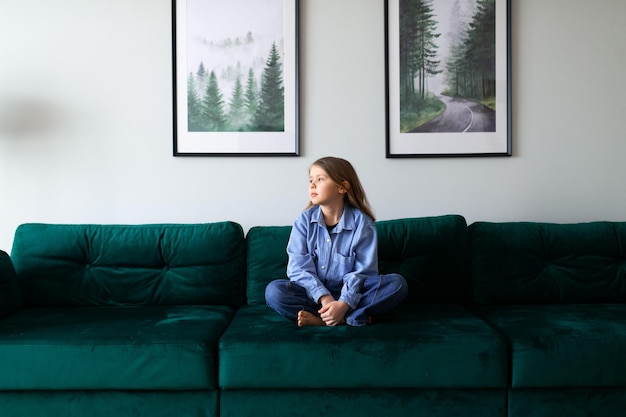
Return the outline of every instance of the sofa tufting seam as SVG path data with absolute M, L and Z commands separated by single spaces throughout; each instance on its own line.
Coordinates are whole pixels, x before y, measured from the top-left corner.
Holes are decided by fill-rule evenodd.
M 165 258 L 163 248 L 163 241 L 165 237 L 165 231 L 161 230 L 159 234 L 157 245 L 158 249 L 159 256 L 161 263 L 161 268 L 165 268 L 165 267 L 169 266 L 166 261 Z

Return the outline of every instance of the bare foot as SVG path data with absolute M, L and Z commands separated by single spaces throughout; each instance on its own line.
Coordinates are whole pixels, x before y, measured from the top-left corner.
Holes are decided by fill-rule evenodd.
M 297 323 L 299 327 L 312 326 L 326 326 L 325 322 L 318 316 L 304 310 L 300 310 L 298 316 Z

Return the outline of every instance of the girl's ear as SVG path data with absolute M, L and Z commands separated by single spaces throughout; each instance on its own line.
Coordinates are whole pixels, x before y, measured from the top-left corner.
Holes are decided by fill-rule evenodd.
M 339 188 L 340 193 L 346 193 L 350 187 L 350 185 L 348 181 L 342 181 L 340 189 Z

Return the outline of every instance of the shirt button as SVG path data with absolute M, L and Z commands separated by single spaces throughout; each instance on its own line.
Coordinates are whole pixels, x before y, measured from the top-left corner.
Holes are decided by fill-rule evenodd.
M 325 266 L 322 266 L 322 269 L 325 269 Z

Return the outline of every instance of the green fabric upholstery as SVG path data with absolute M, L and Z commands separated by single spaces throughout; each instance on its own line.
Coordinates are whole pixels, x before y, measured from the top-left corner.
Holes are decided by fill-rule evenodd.
M 291 226 L 258 226 L 250 228 L 246 236 L 247 250 L 247 298 L 248 304 L 265 304 L 265 288 L 268 283 L 276 279 L 287 278 L 286 273 L 288 258 L 286 251 L 287 242 L 288 242 L 291 230 Z
M 288 226 L 252 227 L 244 240 L 242 227 L 232 222 L 185 225 L 64 225 L 26 224 L 17 228 L 11 257 L 0 251 L 0 348 L 0 417 L 96 416 L 179 416 L 209 417 L 349 415 L 374 416 L 586 417 L 623 415 L 626 402 L 626 221 L 571 224 L 477 222 L 468 227 L 463 216 L 450 215 L 377 221 L 380 273 L 400 273 L 409 281 L 409 295 L 404 303 L 366 327 L 349 326 L 300 328 L 265 305 L 264 292 L 268 282 L 286 277 Z M 25 307 L 17 312 L 14 303 L 23 299 Z
M 581 389 L 525 389 L 511 390 L 509 397 L 508 417 L 554 417 L 558 416 L 577 417 L 616 417 L 625 415 L 626 405 L 626 388 Z
M 472 256 L 472 268 L 475 301 L 482 303 L 523 304 L 530 303 L 599 303 L 626 302 L 626 223 L 597 222 L 574 224 L 525 223 L 494 223 L 478 222 L 469 226 Z
M 274 279 L 286 279 L 287 247 L 291 226 L 252 227 L 247 234 L 247 304 L 239 308 L 219 343 L 220 412 L 222 416 L 291 416 L 332 415 L 387 416 L 405 415 L 424 416 L 505 416 L 508 375 L 508 354 L 506 342 L 497 331 L 461 304 L 472 300 L 469 264 L 469 240 L 465 218 L 455 215 L 381 221 L 376 223 L 379 242 L 379 269 L 381 273 L 400 272 L 409 282 L 409 295 L 405 303 L 386 315 L 378 317 L 373 325 L 357 328 L 346 326 L 332 327 L 298 328 L 295 323 L 284 319 L 265 305 L 265 286 Z
M 626 348 L 626 258 L 626 222 L 598 222 L 571 224 L 533 223 L 529 222 L 501 223 L 478 222 L 469 226 L 475 306 L 471 307 L 507 339 L 510 352 L 510 387 L 507 414 L 511 417 L 539 417 L 566 416 L 570 417 L 622 415 L 626 406 L 626 363 L 623 359 Z
M 219 346 L 219 383 L 223 389 L 310 389 L 417 388 L 505 388 L 508 380 L 507 351 L 506 344 L 499 334 L 483 321 L 460 305 L 414 305 L 404 304 L 386 316 L 380 318 L 380 322 L 360 328 L 346 326 L 332 327 L 298 328 L 295 323 L 281 317 L 265 305 L 249 305 L 241 307 L 221 339 Z
M 379 243 L 379 269 L 381 273 L 398 273 L 404 276 L 409 286 L 409 293 L 405 302 L 410 303 L 451 303 L 471 301 L 471 282 L 468 271 L 469 265 L 468 233 L 465 219 L 458 215 L 447 215 L 445 216 L 427 217 L 381 221 L 376 224 Z
M 72 225 L 26 224 L 17 227 L 11 254 L 25 298 L 30 306 L 161 305 L 185 305 L 205 304 L 237 306 L 244 301 L 245 243 L 241 226 L 231 221 L 211 224 L 169 225 Z
M 0 250 L 0 319 L 5 317 L 18 310 L 21 305 L 21 296 L 14 267 L 9 255 L 5 252 Z
M 215 417 L 219 416 L 218 407 L 218 391 L 71 391 L 56 391 L 20 391 L 0 392 L 0 416 L 5 417 L 137 417 L 143 416 L 158 417 Z
M 379 245 L 379 269 L 381 273 L 401 273 L 409 283 L 409 293 L 406 303 L 445 303 L 471 301 L 471 288 L 468 270 L 469 255 L 467 226 L 464 217 L 456 215 L 391 220 L 376 222 Z M 249 304 L 265 304 L 265 288 L 271 280 L 286 278 L 287 255 L 286 247 L 291 229 L 290 226 L 251 227 L 246 237 L 248 252 L 248 276 L 247 295 Z
M 26 308 L 0 321 L 0 355 L 2 367 L 0 374 L 0 390 L 203 390 L 217 388 L 217 342 L 233 315 L 233 308 L 226 306 L 143 306 L 139 307 L 94 307 Z
M 220 416 L 225 417 L 257 417 L 261 416 L 284 417 L 338 416 L 353 417 L 402 417 L 406 416 L 415 417 L 506 417 L 506 390 L 428 390 L 416 389 L 404 390 L 400 389 L 390 390 L 379 389 L 373 390 L 362 389 L 344 390 L 330 390 L 228 390 L 222 391 L 220 401 Z
M 511 384 L 513 388 L 588 387 L 622 387 L 626 386 L 626 309 L 626 304 L 572 304 L 562 305 L 479 306 L 476 310 L 509 340 L 511 352 Z

